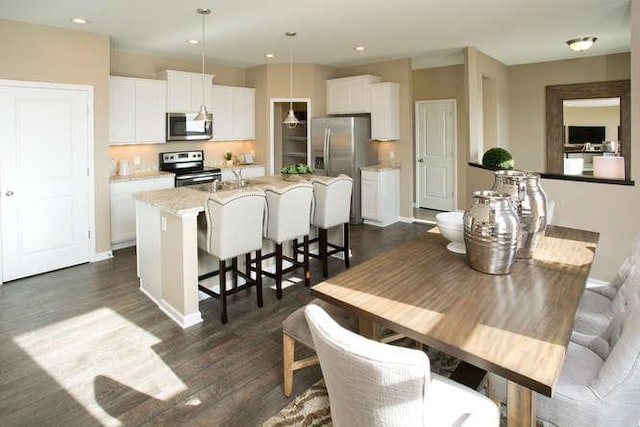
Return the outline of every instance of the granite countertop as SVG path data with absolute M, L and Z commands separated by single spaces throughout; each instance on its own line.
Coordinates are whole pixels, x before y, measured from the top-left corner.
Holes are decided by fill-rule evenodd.
M 393 170 L 397 170 L 401 168 L 398 166 L 393 165 L 377 164 L 379 165 L 374 165 L 362 167 L 361 170 L 366 171 L 380 171 Z
M 241 169 L 255 167 L 265 167 L 265 165 L 264 164 L 256 163 L 251 163 L 249 164 L 234 164 L 233 166 L 221 165 L 214 166 L 210 165 L 207 165 L 207 167 L 218 167 L 223 170 L 237 169 Z
M 201 184 L 201 185 L 181 187 L 176 188 L 135 193 L 133 196 L 134 199 L 148 204 L 158 208 L 163 211 L 179 216 L 191 214 L 204 211 L 205 203 L 210 194 L 211 184 Z M 242 192 L 248 190 L 270 186 L 278 188 L 283 188 L 296 182 L 294 181 L 286 181 L 279 175 L 268 176 L 246 179 L 247 185 L 241 188 L 227 188 L 223 187 L 218 189 L 218 193 Z
M 157 171 L 147 171 L 141 172 L 134 173 L 127 175 L 112 175 L 110 178 L 110 182 L 119 182 L 134 181 L 139 180 L 160 178 L 165 177 L 174 176 L 174 174 L 169 172 Z

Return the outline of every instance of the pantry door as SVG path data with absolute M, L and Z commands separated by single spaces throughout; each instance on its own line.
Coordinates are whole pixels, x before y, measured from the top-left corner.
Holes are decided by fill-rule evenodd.
M 89 226 L 89 183 L 90 175 L 88 154 L 93 131 L 92 123 L 93 89 L 85 86 L 59 85 L 0 81 L 0 199 L 2 254 L 2 282 L 90 261 L 91 252 Z

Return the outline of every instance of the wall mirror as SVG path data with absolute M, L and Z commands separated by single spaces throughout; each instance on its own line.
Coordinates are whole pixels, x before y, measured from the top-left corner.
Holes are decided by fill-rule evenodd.
M 630 180 L 630 80 L 547 86 L 546 97 L 547 173 L 563 175 L 578 175 Z

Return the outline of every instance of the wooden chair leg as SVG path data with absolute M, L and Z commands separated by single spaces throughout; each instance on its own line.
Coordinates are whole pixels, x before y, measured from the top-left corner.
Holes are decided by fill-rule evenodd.
M 248 254 L 245 254 L 245 263 L 246 275 L 250 277 L 251 278 L 253 278 L 252 270 L 251 265 L 251 258 L 250 253 L 246 253 Z M 248 287 L 247 290 L 249 289 Z
M 255 277 L 256 284 L 256 290 L 258 307 L 262 307 L 263 305 L 262 277 L 261 256 L 261 250 L 256 250 L 256 279 Z
M 319 228 L 319 250 L 322 262 L 323 272 L 323 277 L 326 278 L 328 277 L 328 258 L 327 254 L 328 250 L 327 246 L 327 229 Z
M 295 238 L 292 242 L 292 250 L 293 248 L 292 255 L 293 255 L 292 257 L 296 263 L 297 261 L 298 263 L 298 240 L 296 239 Z
M 226 261 L 221 259 L 219 263 L 219 272 L 220 292 L 221 318 L 221 323 L 226 324 L 228 320 L 227 313 L 226 288 Z
M 343 242 L 344 248 L 343 252 L 344 254 L 344 258 L 345 268 L 350 268 L 349 247 L 350 247 L 349 236 L 350 231 L 349 228 L 349 223 L 344 223 L 343 226 Z
M 282 244 L 275 244 L 275 264 L 276 262 L 275 277 L 276 285 L 277 299 L 283 299 L 282 286 Z
M 232 260 L 232 279 L 233 279 L 232 283 L 232 287 L 236 289 L 238 282 L 238 276 L 237 272 L 238 270 L 238 261 L 236 256 Z
M 295 340 L 291 337 L 284 333 L 283 334 L 283 385 L 283 392 L 286 397 L 290 397 L 292 393 L 293 370 L 293 366 L 295 351 Z
M 303 239 L 303 245 L 304 251 L 303 258 L 304 268 L 305 286 L 310 286 L 311 272 L 310 273 L 309 244 L 309 237 L 307 234 Z

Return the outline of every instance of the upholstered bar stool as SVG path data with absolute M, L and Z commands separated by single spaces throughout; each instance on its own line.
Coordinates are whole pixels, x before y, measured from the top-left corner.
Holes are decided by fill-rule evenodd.
M 205 239 L 206 251 L 219 260 L 219 269 L 199 276 L 198 281 L 215 276 L 219 276 L 219 292 L 198 284 L 200 291 L 220 300 L 221 308 L 221 322 L 226 324 L 228 320 L 227 307 L 227 295 L 250 287 L 255 286 L 258 306 L 263 307 L 261 263 L 256 260 L 261 260 L 262 234 L 266 203 L 264 191 L 258 189 L 215 193 L 207 199 L 205 209 L 207 223 Z M 228 259 L 232 260 L 231 269 L 234 281 L 232 289 L 227 289 L 227 278 L 226 274 L 229 269 L 227 263 Z M 238 269 L 237 256 L 245 255 L 247 263 L 244 273 Z M 255 251 L 255 266 L 252 267 L 250 254 Z M 238 275 L 246 282 L 238 287 L 237 282 Z M 255 278 L 251 277 L 250 270 L 256 271 Z
M 282 276 L 302 267 L 304 274 L 305 285 L 309 286 L 310 282 L 309 261 L 308 253 L 310 224 L 313 200 L 313 188 L 311 184 L 305 181 L 300 181 L 284 187 L 268 186 L 264 187 L 267 205 L 267 214 L 264 227 L 264 237 L 275 244 L 275 252 L 262 256 L 263 260 L 275 257 L 275 272 L 263 271 L 264 276 L 275 278 L 277 298 L 282 300 Z M 294 257 L 286 256 L 283 252 L 283 243 L 303 237 L 303 261 L 298 261 L 295 246 L 293 250 Z M 283 266 L 285 261 L 289 262 L 291 265 L 287 267 Z
M 314 211 L 312 223 L 318 230 L 318 238 L 310 241 L 310 243 L 318 242 L 318 255 L 310 254 L 310 256 L 322 260 L 323 276 L 328 278 L 328 256 L 343 252 L 345 268 L 350 268 L 349 251 L 349 224 L 353 181 L 351 177 L 342 174 L 337 177 L 330 178 L 322 177 L 315 177 L 311 179 L 314 196 Z M 339 245 L 328 242 L 328 229 L 339 225 L 343 226 L 343 244 Z

